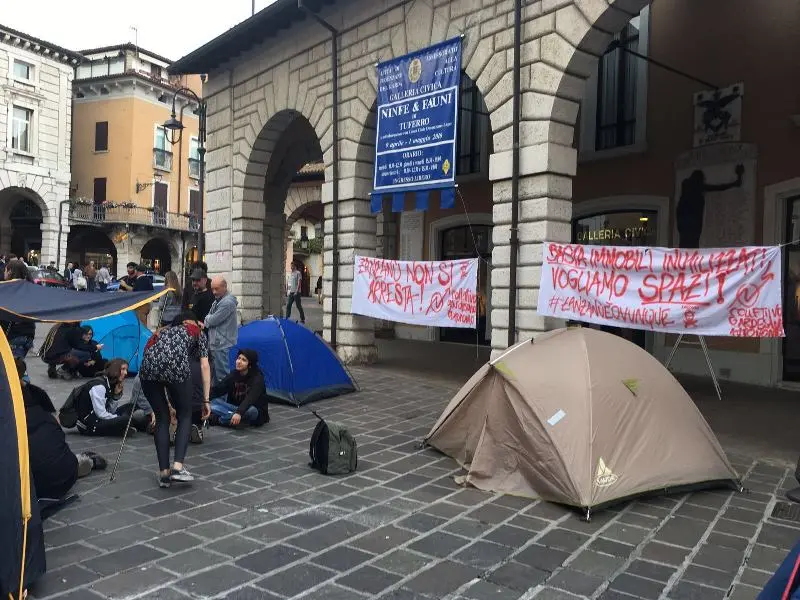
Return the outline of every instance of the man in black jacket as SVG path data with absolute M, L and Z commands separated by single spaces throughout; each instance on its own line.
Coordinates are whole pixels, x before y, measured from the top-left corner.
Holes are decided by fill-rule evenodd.
M 220 425 L 237 427 L 244 421 L 254 426 L 259 426 L 269 422 L 268 403 L 265 378 L 258 366 L 258 356 L 255 350 L 248 349 L 242 349 L 238 352 L 234 371 L 228 375 L 220 382 L 212 387 L 209 397 L 214 398 L 211 404 L 211 412 Z M 226 400 L 219 399 L 226 396 Z
M 70 450 L 63 430 L 54 416 L 55 410 L 49 395 L 42 389 L 25 381 L 26 365 L 22 359 L 16 359 L 17 371 L 21 381 L 26 414 L 30 464 L 38 499 L 63 499 L 80 476 L 84 477 L 94 469 L 102 470 L 106 468 L 106 461 L 100 456 L 91 452 L 75 454 Z

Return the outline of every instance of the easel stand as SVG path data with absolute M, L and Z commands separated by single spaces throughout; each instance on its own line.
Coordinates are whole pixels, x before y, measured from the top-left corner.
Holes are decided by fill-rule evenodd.
M 719 400 L 722 401 L 722 397 L 721 388 L 713 367 L 707 345 L 704 336 L 697 336 L 704 354 L 708 369 Z M 680 344 L 683 342 L 684 334 L 679 334 L 679 335 L 665 363 L 665 367 L 668 369 Z

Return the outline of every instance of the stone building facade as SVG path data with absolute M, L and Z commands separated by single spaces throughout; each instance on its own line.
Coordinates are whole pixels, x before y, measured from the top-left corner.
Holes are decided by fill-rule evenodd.
M 25 258 L 31 264 L 47 264 L 51 261 L 63 263 L 68 229 L 67 210 L 62 210 L 62 204 L 69 196 L 71 148 L 71 93 L 75 67 L 82 59 L 81 55 L 0 25 L 0 254 L 14 253 Z
M 354 255 L 374 255 L 389 242 L 383 220 L 370 213 L 376 94 L 376 63 L 463 34 L 463 71 L 478 87 L 489 115 L 491 152 L 487 166 L 492 198 L 491 311 L 491 344 L 496 352 L 506 347 L 508 340 L 512 177 L 513 1 L 450 0 L 391 2 L 306 3 L 339 32 L 339 252 L 335 265 L 332 247 L 333 154 L 331 40 L 328 32 L 288 0 L 281 0 L 171 66 L 175 73 L 201 72 L 210 75 L 204 91 L 209 106 L 207 254 L 210 270 L 230 274 L 244 320 L 255 319 L 282 302 L 284 223 L 284 203 L 291 178 L 303 164 L 323 158 L 326 176 L 321 192 L 325 213 L 325 336 L 331 336 L 331 276 L 336 268 L 340 277 L 336 348 L 345 361 L 368 361 L 375 357 L 373 320 L 350 314 Z M 613 37 L 645 6 L 647 0 L 542 0 L 522 3 L 519 228 L 520 247 L 515 339 L 527 338 L 560 324 L 540 317 L 536 311 L 542 240 L 567 241 L 571 238 L 572 180 L 578 164 L 574 136 L 584 86 Z

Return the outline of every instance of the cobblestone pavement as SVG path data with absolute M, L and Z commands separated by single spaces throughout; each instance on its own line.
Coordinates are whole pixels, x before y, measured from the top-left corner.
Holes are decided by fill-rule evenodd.
M 452 477 L 458 472 L 452 460 L 417 445 L 457 388 L 373 367 L 353 370 L 362 392 L 314 405 L 324 416 L 350 425 L 360 445 L 359 471 L 349 477 L 333 478 L 313 473 L 307 465 L 308 442 L 316 420 L 307 410 L 272 405 L 272 423 L 259 430 L 232 431 L 212 427 L 203 445 L 191 446 L 187 466 L 200 478 L 191 488 L 160 490 L 155 481 L 155 454 L 151 437 L 140 433 L 127 441 L 116 482 L 95 488 L 105 480 L 95 473 L 78 483 L 81 500 L 46 522 L 48 573 L 34 590 L 34 597 L 76 600 L 135 598 L 174 600 L 185 598 L 357 600 L 363 598 L 477 600 L 529 599 L 545 600 L 718 599 L 751 600 L 800 535 L 800 524 L 770 516 L 777 501 L 793 482 L 789 465 L 732 455 L 750 493 L 708 492 L 633 502 L 597 514 L 588 525 L 574 513 L 558 506 L 456 487 Z M 67 436 L 74 450 L 95 449 L 107 456 L 112 466 L 120 440 L 86 439 L 72 433 Z M 35 365 L 32 378 L 64 396 L 70 384 L 50 382 Z

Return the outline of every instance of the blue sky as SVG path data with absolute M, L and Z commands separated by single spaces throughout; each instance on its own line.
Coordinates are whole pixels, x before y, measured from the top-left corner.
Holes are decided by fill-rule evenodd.
M 1 0 L 3 5 L 0 22 L 4 25 L 69 49 L 78 50 L 135 41 L 136 33 L 131 27 L 138 29 L 138 45 L 174 61 L 251 16 L 252 0 L 137 0 L 131 2 L 111 2 L 103 0 Z M 256 12 L 276 0 L 255 0 Z

